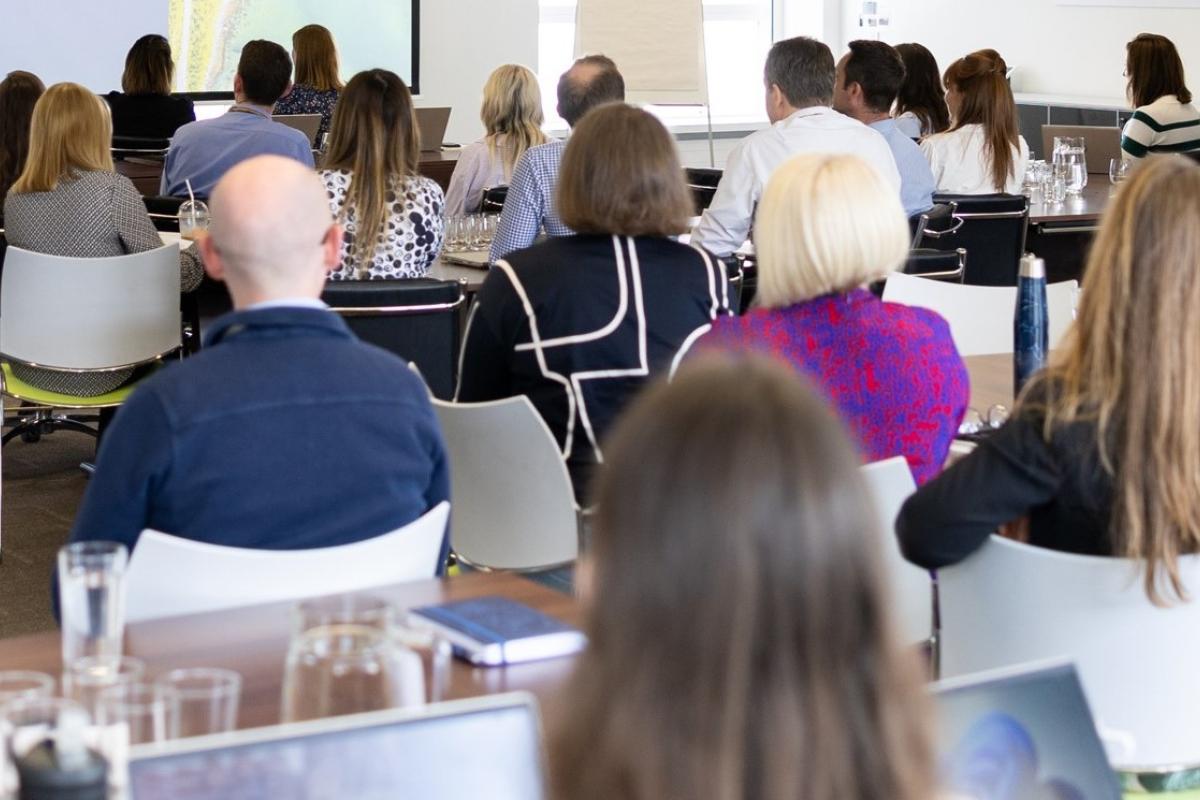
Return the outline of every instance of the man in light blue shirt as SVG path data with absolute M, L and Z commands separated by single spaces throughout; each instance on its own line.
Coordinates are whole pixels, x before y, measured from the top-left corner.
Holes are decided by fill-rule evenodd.
M 566 147 L 566 141 L 555 141 L 528 149 L 518 162 L 511 178 L 501 218 L 490 249 L 490 261 L 495 262 L 511 252 L 531 246 L 543 228 L 548 236 L 569 236 L 573 233 L 558 217 L 554 201 L 560 163 Z M 592 108 L 603 103 L 624 101 L 624 81 L 614 62 L 604 55 L 582 57 L 560 78 L 557 89 L 559 115 L 572 127 Z
M 167 154 L 161 182 L 161 194 L 176 196 L 187 196 L 187 180 L 197 196 L 208 197 L 222 176 L 235 165 L 254 156 L 273 154 L 294 159 L 311 168 L 315 165 L 310 142 L 304 133 L 270 119 L 274 104 L 286 91 L 290 83 L 292 63 L 287 51 L 278 44 L 264 40 L 252 40 L 243 47 L 234 83 L 235 104 L 221 117 L 186 124 L 177 130 Z
M 882 134 L 891 150 L 901 177 L 901 200 L 906 214 L 911 217 L 932 208 L 935 184 L 930 165 L 915 142 L 896 127 L 891 111 L 904 79 L 905 71 L 902 59 L 893 47 L 881 41 L 859 40 L 849 43 L 849 51 L 837 63 L 833 103 L 834 109 L 867 125 Z

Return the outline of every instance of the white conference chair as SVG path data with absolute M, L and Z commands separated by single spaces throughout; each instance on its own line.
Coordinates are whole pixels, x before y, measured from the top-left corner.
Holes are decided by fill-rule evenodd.
M 879 534 L 882 539 L 885 572 L 889 586 L 894 618 L 898 622 L 904 643 L 916 643 L 929 641 L 933 633 L 934 597 L 930 573 L 906 561 L 901 554 L 894 528 L 895 520 L 903 503 L 917 488 L 906 459 L 900 455 L 889 459 L 865 465 L 859 469 L 873 501 L 879 524 Z
M 361 591 L 392 584 L 434 578 L 451 507 L 445 500 L 418 519 L 397 530 L 352 544 L 303 550 L 266 550 L 213 545 L 149 530 L 143 532 L 133 550 L 127 572 L 126 618 L 130 623 L 238 607 Z
M 457 556 L 470 566 L 486 569 L 533 571 L 565 566 L 578 558 L 580 509 L 576 504 L 571 480 L 555 438 L 527 397 L 521 396 L 480 403 L 451 403 L 433 399 L 449 454 L 451 469 L 451 495 L 455 500 L 451 515 L 452 546 Z
M 960 564 L 939 570 L 942 677 L 949 677 L 1031 661 L 1065 657 L 1075 662 L 1111 761 L 1118 769 L 1135 770 L 1139 767 L 1177 768 L 1200 765 L 1200 592 L 1200 555 L 1180 559 L 1180 571 L 1193 600 L 1166 607 L 1154 607 L 1144 593 L 1141 566 L 1125 559 L 1068 554 L 993 536 L 980 550 Z
M 961 356 L 1013 352 L 1013 320 L 1017 295 L 1015 287 L 976 286 L 949 283 L 894 272 L 887 279 L 883 295 L 884 301 L 931 309 L 941 315 L 948 323 L 956 346 Z M 1072 280 L 1047 285 L 1047 298 L 1049 325 L 1049 347 L 1055 348 L 1072 323 L 1079 286 L 1077 281 Z

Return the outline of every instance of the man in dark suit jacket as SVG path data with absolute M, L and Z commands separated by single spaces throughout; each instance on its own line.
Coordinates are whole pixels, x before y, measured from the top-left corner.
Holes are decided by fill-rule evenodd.
M 340 262 L 341 229 L 332 219 L 321 183 L 312 171 L 283 156 L 263 156 L 239 164 L 220 181 L 212 200 L 212 231 L 199 242 L 209 275 L 228 284 L 236 310 L 213 323 L 202 352 L 146 380 L 119 411 L 102 444 L 96 470 L 71 533 L 71 540 L 115 540 L 132 548 L 146 527 L 208 543 L 263 549 L 300 549 L 338 545 L 374 537 L 405 525 L 449 497 L 448 458 L 424 383 L 398 357 L 357 340 L 341 319 L 319 301 L 327 272 Z

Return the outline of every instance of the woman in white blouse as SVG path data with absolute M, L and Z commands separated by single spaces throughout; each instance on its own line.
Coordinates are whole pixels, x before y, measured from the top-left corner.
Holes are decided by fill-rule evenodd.
M 548 138 L 541 130 L 543 119 L 541 94 L 535 74 L 524 66 L 510 64 L 498 67 L 490 76 L 485 86 L 481 114 L 486 133 L 485 137 L 464 148 L 456 164 L 446 197 L 446 215 L 453 216 L 480 211 L 484 189 L 507 185 L 517 162 L 528 148 L 548 142 Z
M 960 194 L 1019 193 L 1028 158 L 1028 146 L 1019 133 L 1016 105 L 1005 76 L 1006 64 L 994 51 L 978 51 L 956 61 L 947 69 L 944 78 L 947 102 L 953 121 L 950 131 L 925 137 L 919 145 L 930 163 L 938 192 Z

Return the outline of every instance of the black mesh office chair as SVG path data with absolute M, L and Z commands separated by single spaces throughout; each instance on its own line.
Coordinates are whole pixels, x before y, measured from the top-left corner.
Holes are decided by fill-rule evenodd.
M 416 365 L 435 397 L 448 400 L 453 398 L 457 377 L 457 364 L 463 323 L 462 314 L 466 306 L 465 281 L 446 281 L 430 279 L 329 281 L 321 298 L 343 318 L 360 339 L 383 348 Z
M 502 213 L 508 190 L 508 186 L 497 186 L 484 189 L 480 209 L 481 213 L 488 214 L 498 214 Z
M 911 250 L 903 270 L 905 274 L 913 275 L 947 282 L 962 283 L 966 272 L 967 250 L 960 248 L 954 251 L 946 251 L 924 248 Z
M 723 174 L 723 170 L 704 168 L 685 168 L 685 178 L 694 200 L 695 214 L 699 215 L 710 205 L 717 186 Z
M 964 283 L 974 285 L 1011 286 L 1016 284 L 1020 260 L 1025 248 L 1029 212 L 1028 199 L 1021 195 L 994 194 L 988 195 L 950 195 L 938 194 L 933 197 L 936 204 L 955 205 L 949 226 L 944 230 L 936 230 L 936 226 L 924 227 L 914 238 L 914 246 L 953 252 L 961 248 L 967 251 Z
M 152 222 L 157 230 L 165 232 L 179 232 L 178 217 L 179 208 L 189 198 L 183 197 L 158 195 L 160 196 L 145 196 L 143 199 Z
M 964 222 L 956 217 L 957 205 L 955 201 L 945 203 L 936 203 L 929 209 L 919 214 L 913 216 L 909 218 L 910 231 L 912 235 L 911 248 L 916 249 L 922 248 L 926 232 L 941 234 L 951 233 L 957 230 Z

